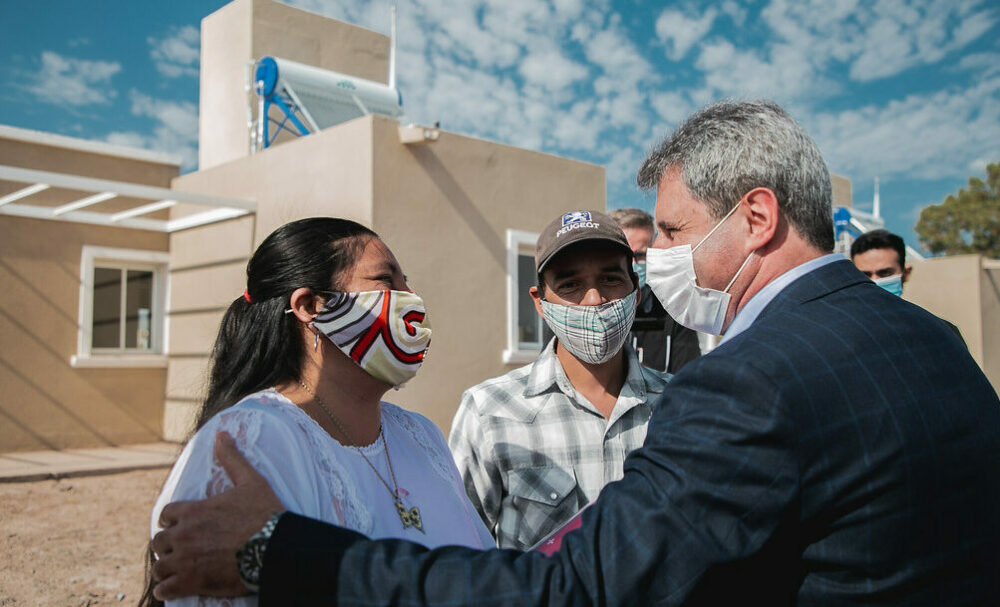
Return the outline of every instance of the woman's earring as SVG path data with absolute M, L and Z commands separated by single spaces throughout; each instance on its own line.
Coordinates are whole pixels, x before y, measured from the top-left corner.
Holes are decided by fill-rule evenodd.
M 314 351 L 318 350 L 319 340 L 319 333 L 318 330 L 315 334 L 314 345 Z

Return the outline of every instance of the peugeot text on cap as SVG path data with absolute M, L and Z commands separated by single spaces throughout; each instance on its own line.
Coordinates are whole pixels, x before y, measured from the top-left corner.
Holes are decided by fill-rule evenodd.
M 535 255 L 536 272 L 540 274 L 546 265 L 559 251 L 572 244 L 586 240 L 601 240 L 611 242 L 621 246 L 631 259 L 632 252 L 624 233 L 616 222 L 608 216 L 600 212 L 587 210 L 577 210 L 562 214 L 545 227 L 538 238 Z

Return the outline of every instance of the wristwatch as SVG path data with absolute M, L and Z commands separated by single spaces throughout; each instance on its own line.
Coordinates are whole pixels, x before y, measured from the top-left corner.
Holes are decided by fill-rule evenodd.
M 259 592 L 261 571 L 266 547 L 282 513 L 276 513 L 263 526 L 260 531 L 255 534 L 237 551 L 236 555 L 239 573 L 242 581 L 248 590 L 255 594 Z

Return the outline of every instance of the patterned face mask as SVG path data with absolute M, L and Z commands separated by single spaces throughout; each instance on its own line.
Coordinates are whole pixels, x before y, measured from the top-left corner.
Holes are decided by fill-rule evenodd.
M 541 301 L 544 320 L 559 340 L 559 344 L 580 360 L 593 364 L 603 363 L 612 358 L 621 348 L 631 329 L 635 316 L 638 290 L 620 299 L 594 306 L 553 304 L 544 300 Z
M 404 384 L 414 376 L 422 363 L 431 338 L 431 329 L 427 321 L 423 300 L 414 293 L 403 291 L 384 290 L 350 293 L 331 293 L 322 311 L 312 320 L 312 324 L 325 335 L 342 351 L 370 375 L 397 388 Z

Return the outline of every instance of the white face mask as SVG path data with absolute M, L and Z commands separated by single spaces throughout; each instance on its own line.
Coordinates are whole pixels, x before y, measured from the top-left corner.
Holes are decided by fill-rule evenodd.
M 541 304 L 544 319 L 563 347 L 578 359 L 591 364 L 599 364 L 611 359 L 622 347 L 629 334 L 635 315 L 638 289 L 620 299 L 594 306 L 553 304 L 542 299 Z
M 647 248 L 647 283 L 668 314 L 677 322 L 690 329 L 714 335 L 721 335 L 731 297 L 728 292 L 752 256 L 751 252 L 723 291 L 698 286 L 693 261 L 693 252 L 705 242 L 741 204 L 737 203 L 708 233 L 693 249 L 690 245 L 682 245 L 663 249 Z

